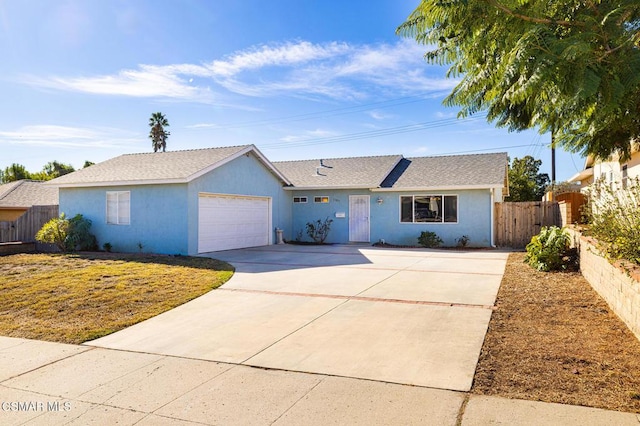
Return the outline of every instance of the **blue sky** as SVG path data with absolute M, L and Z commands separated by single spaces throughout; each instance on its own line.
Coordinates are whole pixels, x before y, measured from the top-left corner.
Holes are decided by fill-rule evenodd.
M 456 119 L 457 109 L 442 106 L 443 98 L 457 82 L 445 77 L 446 68 L 426 64 L 422 57 L 427 48 L 395 35 L 395 30 L 418 4 L 418 0 L 354 0 L 344 1 L 276 0 L 272 1 L 126 0 L 8 0 L 0 2 L 0 94 L 0 168 L 19 162 L 32 172 L 40 171 L 47 162 L 57 160 L 80 168 L 86 160 L 98 162 L 126 153 L 152 152 L 147 123 L 152 112 L 162 111 L 170 122 L 168 151 L 254 143 L 271 161 L 283 160 L 393 154 L 415 156 L 506 151 L 512 158 L 531 155 L 544 161 L 540 171 L 550 173 L 550 137 L 533 131 L 514 133 L 495 128 L 480 115 L 463 120 Z M 563 181 L 583 168 L 581 155 L 557 151 L 557 179 Z

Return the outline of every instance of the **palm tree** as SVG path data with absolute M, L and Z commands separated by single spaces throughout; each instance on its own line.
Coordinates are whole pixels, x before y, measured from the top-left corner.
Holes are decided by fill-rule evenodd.
M 149 135 L 149 137 L 152 141 L 152 147 L 156 153 L 161 147 L 164 153 L 166 149 L 166 141 L 170 133 L 163 128 L 169 126 L 168 120 L 161 112 L 157 112 L 152 114 L 148 124 L 151 128 Z

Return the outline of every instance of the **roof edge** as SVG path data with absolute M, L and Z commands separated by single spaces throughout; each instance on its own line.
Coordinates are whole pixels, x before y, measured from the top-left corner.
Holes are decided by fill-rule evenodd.
M 500 189 L 504 188 L 503 184 L 480 184 L 476 185 L 456 185 L 444 186 L 422 187 L 414 187 L 392 188 L 369 188 L 373 192 L 411 192 L 430 191 L 453 190 L 463 190 L 486 189 Z

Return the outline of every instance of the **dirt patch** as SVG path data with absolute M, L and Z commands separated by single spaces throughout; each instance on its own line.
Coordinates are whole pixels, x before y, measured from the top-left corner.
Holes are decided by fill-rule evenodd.
M 511 253 L 509 258 L 480 357 L 473 384 L 472 393 L 568 404 L 640 413 L 640 342 L 589 285 L 579 272 L 545 273 L 537 271 L 523 263 L 524 253 Z

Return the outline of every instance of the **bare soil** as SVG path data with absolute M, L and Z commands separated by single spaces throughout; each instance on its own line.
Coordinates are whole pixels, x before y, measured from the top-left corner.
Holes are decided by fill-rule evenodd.
M 509 258 L 476 371 L 472 391 L 477 394 L 587 406 L 614 410 L 640 413 L 640 342 L 592 288 L 579 272 L 539 272 L 524 263 L 524 253 L 511 253 Z

